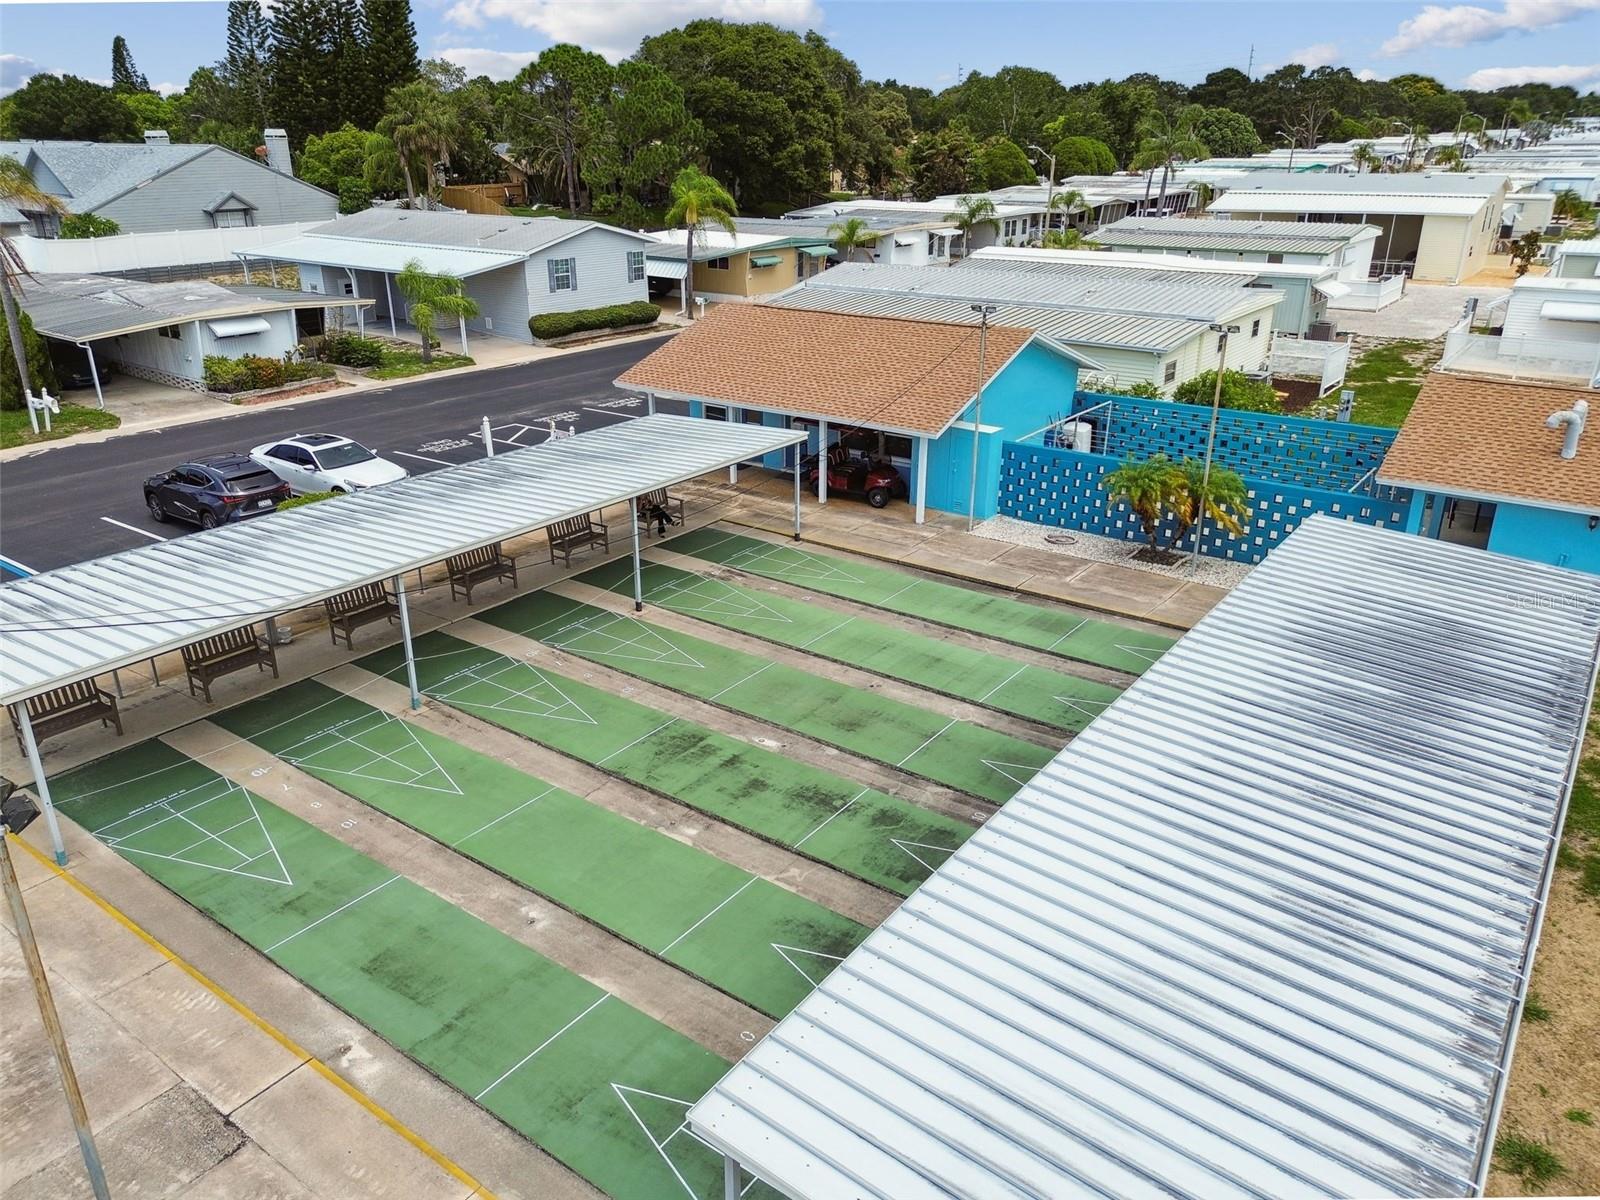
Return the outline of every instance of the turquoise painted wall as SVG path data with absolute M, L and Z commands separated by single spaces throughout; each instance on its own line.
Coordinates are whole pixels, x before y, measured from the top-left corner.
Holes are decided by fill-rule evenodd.
M 1600 529 L 1589 529 L 1589 516 L 1527 506 L 1501 504 L 1497 507 L 1490 533 L 1489 550 L 1496 552 L 1600 575 Z

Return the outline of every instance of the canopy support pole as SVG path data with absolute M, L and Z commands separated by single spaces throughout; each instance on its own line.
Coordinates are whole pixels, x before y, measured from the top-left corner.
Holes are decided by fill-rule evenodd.
M 242 256 L 241 259 L 243 270 L 244 283 L 248 286 L 252 284 L 249 258 Z
M 654 415 L 656 411 L 655 396 L 654 392 L 646 392 L 646 406 L 648 415 Z
M 799 541 L 801 537 L 801 513 L 802 481 L 801 476 L 802 448 L 799 444 L 794 448 L 793 477 L 793 537 L 795 541 Z
M 397 337 L 396 317 L 392 298 L 391 275 L 385 271 L 384 275 L 386 306 L 388 314 L 392 337 Z
M 817 490 L 818 505 L 825 505 L 827 501 L 827 486 L 829 459 L 828 452 L 828 424 L 826 420 L 820 420 L 818 427 L 818 440 L 817 463 L 818 467 Z
M 725 1200 L 740 1200 L 740 1190 L 739 1186 L 740 1168 L 736 1159 L 731 1156 L 724 1155 L 724 1186 Z
M 278 288 L 278 278 L 276 272 L 276 268 L 275 261 L 269 261 L 269 268 L 271 280 L 271 284 L 274 288 Z
M 25 754 L 33 775 L 33 789 L 41 804 L 50 836 L 55 859 L 58 865 L 66 865 L 68 859 L 33 730 L 26 700 L 17 703 L 13 710 L 17 717 Z
M 105 407 L 101 381 L 91 342 L 80 343 L 86 352 L 97 399 L 98 408 L 103 411 Z
M 421 709 L 421 699 L 417 681 L 415 657 L 403 574 L 394 576 L 395 589 L 404 649 L 411 708 L 415 710 Z
M 642 611 L 643 605 L 641 548 L 639 527 L 641 515 L 638 511 L 638 497 L 632 503 L 632 562 L 635 612 Z
M 917 461 L 915 473 L 915 523 L 920 525 L 925 523 L 927 462 L 930 450 L 930 439 L 922 436 L 918 439 L 917 454 Z
M 458 316 L 458 323 L 461 348 L 462 357 L 468 357 L 467 328 L 465 318 Z
M 738 463 L 734 463 L 729 466 L 728 471 L 728 480 L 730 484 L 736 485 L 738 481 Z M 743 409 L 728 408 L 728 419 L 730 423 L 734 422 L 736 413 L 741 423 L 743 418 Z

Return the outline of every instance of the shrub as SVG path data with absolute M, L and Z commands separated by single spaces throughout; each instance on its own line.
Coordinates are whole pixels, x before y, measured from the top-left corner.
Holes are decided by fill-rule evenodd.
M 236 359 L 211 355 L 203 359 L 203 380 L 207 390 L 224 393 L 233 393 L 271 388 L 306 379 L 332 376 L 332 369 L 320 363 L 290 363 L 277 359 L 248 355 Z
M 37 396 L 44 389 L 55 395 L 59 392 L 53 363 L 44 340 L 35 330 L 27 312 L 18 310 L 25 356 L 32 388 Z M 26 406 L 8 332 L 0 327 L 0 410 L 23 411 Z
M 325 362 L 357 368 L 369 368 L 379 366 L 385 354 L 380 342 L 349 334 L 335 333 L 324 336 L 318 350 L 318 357 Z
M 91 213 L 80 213 L 64 216 L 60 223 L 60 238 L 65 239 L 79 239 L 114 236 L 121 232 L 120 226 L 116 221 Z
M 1104 389 L 1114 394 L 1124 395 L 1137 398 L 1164 399 L 1164 394 L 1159 385 L 1149 380 L 1139 380 L 1134 382 L 1125 384 L 1114 384 Z
M 308 505 L 330 499 L 341 494 L 336 492 L 327 491 L 323 492 L 306 493 L 281 501 L 278 505 L 276 511 L 283 511 Z
M 1281 404 L 1270 382 L 1251 378 L 1241 371 L 1227 370 L 1223 372 L 1220 407 L 1263 413 L 1278 413 L 1282 411 Z M 1211 405 L 1216 385 L 1216 371 L 1206 371 L 1178 385 L 1173 394 L 1173 399 L 1179 402 L 1207 406 Z
M 659 305 L 646 301 L 629 303 L 574 311 L 539 314 L 530 318 L 529 329 L 533 336 L 541 340 L 548 340 L 586 331 L 615 328 L 652 323 L 660 316 Z

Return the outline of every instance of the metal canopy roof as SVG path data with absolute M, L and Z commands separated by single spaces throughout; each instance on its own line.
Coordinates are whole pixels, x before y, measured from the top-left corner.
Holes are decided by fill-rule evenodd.
M 520 265 L 529 257 L 526 252 L 511 250 L 504 251 L 312 234 L 304 234 L 284 241 L 233 252 L 243 261 L 255 259 L 395 273 L 402 271 L 410 260 L 419 260 L 424 271 L 463 278 L 514 265 Z
M 805 432 L 657 414 L 401 481 L 374 490 L 114 554 L 0 586 L 0 704 L 10 704 L 57 686 L 152 657 L 196 640 L 420 567 L 471 548 L 516 536 L 803 441 Z
M 690 1131 L 792 1197 L 1167 1197 L 1459 1196 L 1481 1189 L 1595 668 L 1600 626 L 1600 578 L 1315 515 L 1034 778 L 689 1112 Z

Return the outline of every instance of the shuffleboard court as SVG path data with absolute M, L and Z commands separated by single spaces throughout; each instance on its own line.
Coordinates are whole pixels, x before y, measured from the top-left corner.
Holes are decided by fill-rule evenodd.
M 908 895 L 973 833 L 972 826 L 769 750 L 746 743 L 581 682 L 567 675 L 435 631 L 416 641 L 418 683 L 429 696 L 766 839 L 902 895 Z M 394 679 L 404 678 L 404 660 L 399 648 L 388 648 L 361 660 L 362 667 Z
M 1176 639 L 1056 608 L 917 577 L 859 559 L 845 559 L 723 531 L 713 527 L 680 534 L 668 543 L 674 552 L 849 600 L 1047 652 L 1135 674 L 1143 673 Z
M 77 821 L 123 856 L 425 1067 L 614 1197 L 644 1200 L 677 1196 L 708 1200 L 722 1195 L 721 1159 L 680 1131 L 687 1108 L 721 1075 L 727 1064 L 707 1050 L 264 798 L 274 790 L 269 767 L 251 792 L 156 740 L 131 747 L 52 781 L 57 801 Z
M 675 690 L 999 804 L 1055 756 L 1056 750 L 793 667 L 546 591 L 536 591 L 513 599 L 483 614 L 484 621 Z
M 863 616 L 848 616 L 784 595 L 770 594 L 664 564 L 647 562 L 641 575 L 647 602 L 697 619 L 1070 732 L 1080 731 L 1122 693 L 1121 688 L 897 628 Z M 632 597 L 632 564 L 620 559 L 577 576 L 581 582 L 621 595 Z
M 451 740 L 312 681 L 304 681 L 218 715 L 215 722 L 293 765 L 585 917 L 774 1017 L 782 1017 L 868 933 L 866 928 L 824 907 Z

